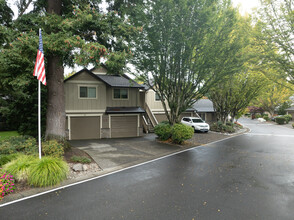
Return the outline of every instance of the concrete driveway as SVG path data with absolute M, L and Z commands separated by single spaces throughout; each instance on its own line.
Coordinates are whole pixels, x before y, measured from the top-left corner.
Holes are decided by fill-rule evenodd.
M 71 145 L 80 149 L 88 153 L 95 161 L 100 167 L 104 171 L 111 171 L 116 170 L 127 167 L 153 159 L 186 149 L 189 147 L 178 146 L 160 143 L 155 141 L 156 135 L 152 134 L 149 134 L 142 137 L 128 138 L 107 139 L 95 140 L 78 140 L 70 141 Z

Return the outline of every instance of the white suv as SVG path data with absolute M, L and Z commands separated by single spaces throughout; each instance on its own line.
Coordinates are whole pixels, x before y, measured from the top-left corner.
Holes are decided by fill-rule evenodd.
M 190 126 L 195 129 L 193 130 L 196 131 L 208 132 L 210 128 L 211 127 L 200 118 L 198 117 L 183 117 L 181 121 L 181 123 L 182 123 L 186 125 Z

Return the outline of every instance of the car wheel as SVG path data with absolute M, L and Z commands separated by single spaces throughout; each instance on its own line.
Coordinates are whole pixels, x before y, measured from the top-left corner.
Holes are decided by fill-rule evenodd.
M 196 129 L 192 126 L 193 130 L 194 128 L 194 133 L 196 133 Z

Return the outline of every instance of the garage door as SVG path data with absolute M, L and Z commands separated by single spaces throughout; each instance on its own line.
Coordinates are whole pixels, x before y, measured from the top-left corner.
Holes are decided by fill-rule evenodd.
M 112 138 L 125 137 L 134 137 L 138 136 L 137 133 L 138 129 L 138 125 L 137 116 L 112 116 L 111 119 L 111 136 Z
M 71 116 L 70 121 L 71 131 L 70 129 L 71 135 L 71 140 L 90 139 L 100 139 L 100 117 L 98 116 L 92 117 L 72 117 Z

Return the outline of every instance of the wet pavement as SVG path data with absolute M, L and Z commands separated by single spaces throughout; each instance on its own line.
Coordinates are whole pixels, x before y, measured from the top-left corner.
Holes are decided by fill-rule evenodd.
M 294 219 L 294 129 L 245 119 L 241 121 L 251 129 L 250 133 L 234 137 L 215 143 L 195 148 L 191 150 L 135 167 L 81 184 L 6 206 L 0 208 L 0 217 L 4 219 L 247 219 Z
M 162 143 L 156 141 L 156 134 L 149 134 L 141 137 L 129 138 L 106 139 L 94 140 L 80 140 L 70 141 L 71 145 L 80 149 L 86 152 L 90 155 L 103 171 L 109 172 L 127 167 L 144 162 L 160 157 L 182 150 L 188 147 L 179 146 L 175 145 L 170 145 Z

